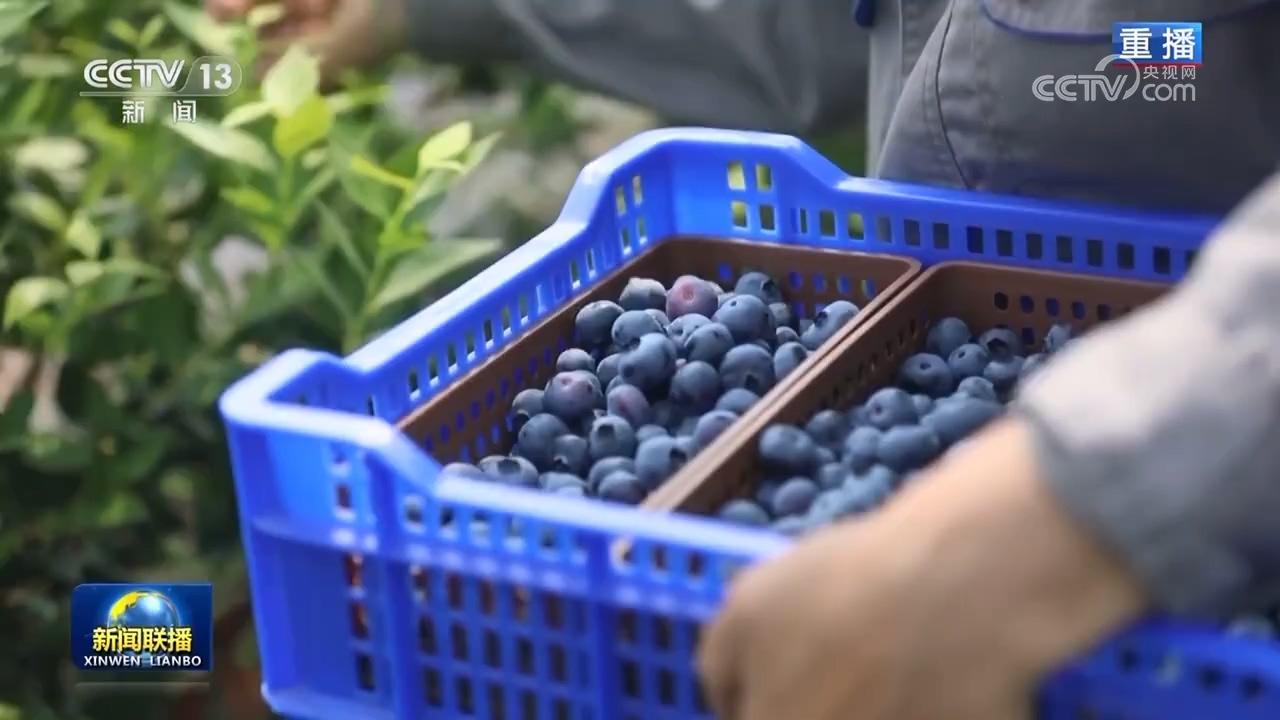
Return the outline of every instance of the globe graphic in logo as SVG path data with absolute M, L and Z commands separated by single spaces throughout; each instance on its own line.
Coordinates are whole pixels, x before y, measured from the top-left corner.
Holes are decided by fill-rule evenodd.
M 114 602 L 108 612 L 107 625 L 118 627 L 172 627 L 181 625 L 178 609 L 171 599 L 162 593 L 152 590 L 127 592 Z M 139 653 L 145 657 L 150 653 Z

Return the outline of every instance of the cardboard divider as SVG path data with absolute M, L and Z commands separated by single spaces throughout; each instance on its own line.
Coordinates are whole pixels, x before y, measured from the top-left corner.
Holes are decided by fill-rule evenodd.
M 894 384 L 899 367 L 907 357 L 922 350 L 931 324 L 946 316 L 960 317 L 976 332 L 999 326 L 1015 329 L 1026 342 L 1038 342 L 1053 323 L 1070 323 L 1077 334 L 1157 299 L 1169 289 L 1169 285 L 959 262 L 936 265 L 916 278 L 907 289 L 893 297 L 875 317 L 835 343 L 829 351 L 798 373 L 800 379 L 772 398 L 763 412 L 754 412 L 716 439 L 650 498 L 652 509 L 712 514 L 727 500 L 750 494 L 760 479 L 757 438 L 771 423 L 802 425 L 822 409 L 849 410 L 876 390 Z
M 680 236 L 660 242 L 613 271 L 590 290 L 579 295 L 396 424 L 398 428 L 443 463 L 461 460 L 475 462 L 486 455 L 507 453 L 515 440 L 509 420 L 509 404 L 516 393 L 528 387 L 542 387 L 553 376 L 555 360 L 561 351 L 572 346 L 576 313 L 584 306 L 599 299 L 616 300 L 630 277 L 654 278 L 669 286 L 680 275 L 691 274 L 712 280 L 730 291 L 739 276 L 750 271 L 765 271 L 782 285 L 784 296 L 800 317 L 813 317 L 817 306 L 846 298 L 861 307 L 859 316 L 773 389 L 737 424 L 777 403 L 777 399 L 815 361 L 856 328 L 870 319 L 919 273 L 919 262 L 894 256 L 826 250 L 811 247 Z

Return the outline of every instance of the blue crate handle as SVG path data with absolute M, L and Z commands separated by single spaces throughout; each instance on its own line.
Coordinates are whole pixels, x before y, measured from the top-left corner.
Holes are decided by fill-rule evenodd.
M 794 137 L 701 129 L 669 129 L 642 134 L 585 167 L 558 220 L 543 233 L 347 358 L 297 349 L 283 353 L 229 389 L 219 401 L 228 432 L 262 664 L 264 694 L 277 713 L 303 718 L 487 717 L 528 700 L 543 718 L 563 710 L 608 720 L 626 717 L 707 718 L 693 696 L 693 627 L 714 612 L 733 568 L 771 556 L 788 546 L 782 538 L 693 517 L 667 516 L 442 477 L 430 445 L 470 421 L 462 414 L 415 445 L 392 425 L 642 250 L 672 235 L 695 234 L 909 255 L 929 264 L 959 259 L 1149 280 L 1177 280 L 1215 223 L 1213 219 L 1009 198 L 850 177 Z M 1040 704 L 1044 720 L 1116 713 L 1135 720 L 1280 717 L 1280 654 L 1271 648 L 1222 638 L 1208 629 L 1153 621 L 1122 634 L 1045 685 Z M 557 597 L 578 624 L 568 635 L 537 614 L 513 617 L 516 600 L 543 607 Z M 501 388 L 476 388 L 475 404 L 498 402 L 520 388 L 505 383 Z M 536 650 L 532 676 L 510 663 L 523 642 Z M 1232 692 L 1206 691 L 1199 673 L 1210 668 Z M 634 639 L 621 636 L 618 623 L 632 613 L 643 620 Z M 565 678 L 547 674 L 556 651 L 563 653 Z M 423 627 L 436 629 L 431 653 L 421 648 Z M 458 534 L 453 528 L 489 528 L 497 535 Z M 1169 657 L 1182 662 L 1183 675 L 1169 678 Z M 497 650 L 501 668 L 485 665 L 484 656 Z M 621 541 L 633 550 L 625 562 L 615 555 Z M 431 594 L 415 600 L 416 587 L 420 576 Z M 485 593 L 498 593 L 496 609 L 480 602 Z M 342 488 L 346 508 L 335 508 L 335 488 Z M 661 619 L 669 647 L 656 641 Z M 659 693 L 652 678 L 673 683 Z M 417 506 L 418 525 L 404 514 Z

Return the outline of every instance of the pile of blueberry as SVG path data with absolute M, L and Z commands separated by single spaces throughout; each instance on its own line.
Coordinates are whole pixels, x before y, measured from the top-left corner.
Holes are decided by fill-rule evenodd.
M 930 327 L 924 352 L 909 357 L 899 369 L 897 386 L 880 389 L 851 411 L 821 410 L 802 427 L 777 423 L 769 427 L 759 436 L 758 449 L 765 476 L 752 498 L 731 499 L 718 511 L 719 518 L 739 524 L 769 528 L 794 536 L 846 516 L 862 513 L 879 505 L 915 472 L 1001 414 L 1017 384 L 1072 340 L 1071 326 L 1054 324 L 1043 337 L 1041 351 L 1028 355 L 1019 336 L 1008 328 L 994 328 L 975 337 L 964 321 L 950 316 Z
M 1280 643 L 1280 607 L 1274 607 L 1269 612 L 1247 615 L 1239 618 L 1230 623 L 1226 628 L 1227 634 L 1236 637 Z
M 635 505 L 678 470 L 860 311 L 853 303 L 841 299 L 824 307 L 811 319 L 797 317 L 774 279 L 758 271 L 743 274 L 729 293 L 712 281 L 689 275 L 679 277 L 669 288 L 654 279 L 630 278 L 617 301 L 600 300 L 584 306 L 575 317 L 576 347 L 564 351 L 556 361 L 556 373 L 543 389 L 525 389 L 515 396 L 510 410 L 517 441 L 509 454 L 485 457 L 475 466 L 457 462 L 450 467 L 484 479 L 566 495 L 595 497 Z

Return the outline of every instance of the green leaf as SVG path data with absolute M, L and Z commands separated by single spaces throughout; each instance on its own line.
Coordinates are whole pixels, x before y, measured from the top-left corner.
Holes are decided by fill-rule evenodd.
M 0 703 L 0 720 L 22 720 L 22 712 L 20 708 L 14 705 L 6 703 Z
M 338 176 L 341 185 L 345 193 L 355 204 L 380 221 L 384 221 L 389 217 L 396 199 L 388 188 L 357 173 L 352 168 L 352 155 L 335 146 L 329 159 Z
M 450 126 L 440 131 L 426 140 L 418 152 L 418 171 L 420 175 L 444 162 L 453 160 L 466 151 L 473 139 L 473 129 L 470 122 L 464 121 Z
M 100 512 L 97 517 L 99 527 L 108 529 L 124 527 L 147 517 L 148 512 L 144 503 L 134 495 L 130 493 L 117 493 L 110 496 L 105 506 L 101 508 Z
M 267 172 L 274 171 L 276 162 L 269 149 L 262 142 L 252 135 L 240 130 L 202 121 L 191 123 L 171 123 L 168 127 L 202 150 L 221 158 Z
M 254 122 L 271 114 L 273 108 L 269 103 L 262 101 L 257 101 L 244 104 L 233 109 L 222 119 L 221 124 L 225 127 L 234 128 Z
M 65 56 L 54 54 L 40 54 L 33 53 L 20 56 L 18 60 L 18 73 L 21 77 L 29 79 L 40 78 L 59 78 L 72 76 L 77 73 L 78 68 L 74 60 Z
M 305 208 L 313 202 L 318 195 L 328 189 L 336 179 L 336 174 L 330 166 L 323 166 L 304 186 L 295 199 L 297 206 Z M 308 166 L 304 161 L 303 166 Z
M 9 0 L 0 3 L 0 43 L 5 40 L 24 31 L 27 26 L 28 21 L 48 5 L 48 0 L 38 0 L 34 2 L 27 0 Z
M 68 220 L 66 212 L 53 198 L 35 191 L 24 191 L 11 196 L 9 203 L 11 210 L 44 228 L 56 232 L 60 232 L 67 226 Z
M 166 21 L 163 15 L 154 15 L 147 23 L 140 32 L 137 42 L 139 48 L 149 48 L 162 33 L 166 25 Z
M 9 328 L 43 306 L 60 301 L 68 295 L 68 288 L 65 282 L 58 278 L 39 276 L 21 278 L 11 287 L 6 297 L 3 320 L 3 328 Z
M 473 143 L 466 152 L 463 164 L 463 171 L 468 172 L 473 169 L 486 159 L 496 145 L 502 138 L 502 132 L 496 132 L 488 135 Z
M 367 309 L 370 314 L 378 312 L 393 304 L 419 294 L 445 276 L 471 263 L 493 254 L 502 248 L 502 241 L 495 239 L 459 241 L 438 241 L 426 243 L 418 249 L 399 258 Z
M 104 274 L 103 264 L 93 260 L 68 262 L 64 269 L 67 277 L 73 286 L 79 287 L 94 281 Z
M 275 208 L 275 201 L 255 187 L 245 185 L 237 187 L 221 189 L 220 195 L 223 199 L 238 209 L 250 214 L 256 215 L 269 216 Z
M 83 142 L 76 138 L 63 136 L 41 136 L 27 141 L 17 148 L 14 155 L 14 160 L 17 167 L 26 170 L 38 170 L 48 173 L 56 173 L 76 169 L 84 165 L 89 155 L 88 149 Z
M 317 58 L 300 44 L 294 44 L 285 53 L 268 71 L 262 82 L 262 96 L 278 117 L 286 117 L 295 113 L 307 100 L 316 95 L 319 84 L 319 64 Z
M 412 180 L 392 172 L 380 166 L 362 155 L 353 155 L 350 162 L 350 168 L 360 175 L 392 187 L 405 191 L 412 190 L 414 186 Z
M 88 213 L 82 210 L 75 212 L 66 230 L 65 236 L 68 244 L 85 258 L 92 259 L 97 257 L 101 249 L 102 239 L 100 232 L 88 217 Z
M 235 56 L 236 31 L 231 27 L 219 24 L 210 16 L 185 4 L 171 0 L 164 5 L 164 13 L 180 32 L 201 47 L 213 54 Z
M 117 17 L 108 21 L 105 28 L 108 33 L 129 46 L 137 46 L 139 38 L 139 33 L 132 25 L 122 18 Z
M 280 118 L 273 131 L 273 143 L 277 151 L 285 158 L 295 157 L 307 148 L 325 138 L 333 125 L 333 116 L 328 106 L 320 96 L 312 95 L 307 99 L 291 114 Z
M 325 204 L 321 204 L 316 207 L 320 218 L 320 235 L 322 240 L 338 248 L 350 267 L 363 278 L 367 278 L 370 270 L 356 242 L 349 229 L 335 212 Z
M 353 313 L 348 303 L 323 266 L 326 252 L 303 251 L 291 253 L 292 265 L 308 275 L 311 281 L 321 293 L 332 305 L 344 322 L 348 322 L 353 318 Z
M 113 258 L 105 261 L 81 260 L 68 262 L 64 269 L 73 286 L 82 286 L 105 276 L 120 276 L 159 279 L 163 279 L 167 277 L 161 269 L 130 258 Z
M 256 28 L 261 28 L 275 23 L 282 19 L 286 16 L 286 10 L 285 6 L 279 3 L 266 4 L 260 5 L 253 7 L 246 16 L 246 23 L 249 27 Z
M 335 93 L 327 96 L 326 100 L 335 116 L 343 114 L 352 110 L 367 106 L 380 104 L 386 97 L 389 90 L 387 85 L 381 84 L 373 86 Z

